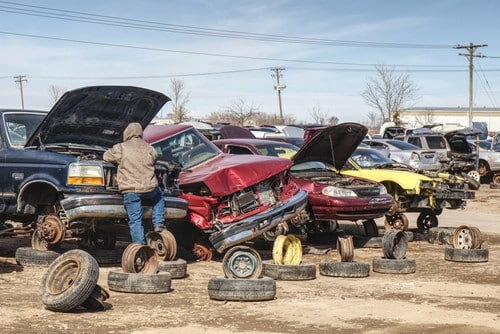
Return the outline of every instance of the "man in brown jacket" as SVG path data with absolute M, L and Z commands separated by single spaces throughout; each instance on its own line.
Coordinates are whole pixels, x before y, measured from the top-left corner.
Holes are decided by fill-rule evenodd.
M 158 181 L 155 174 L 155 165 L 157 158 L 157 154 L 153 147 L 143 140 L 143 131 L 140 123 L 130 123 L 123 132 L 123 142 L 115 145 L 104 153 L 103 159 L 117 165 L 117 179 L 119 190 L 123 195 L 125 208 L 126 208 L 129 220 L 129 225 L 132 242 L 145 243 L 144 228 L 142 224 L 142 203 L 143 199 L 148 199 L 152 201 L 152 220 L 155 232 L 161 232 L 164 228 L 164 209 L 165 205 L 162 191 L 158 185 Z

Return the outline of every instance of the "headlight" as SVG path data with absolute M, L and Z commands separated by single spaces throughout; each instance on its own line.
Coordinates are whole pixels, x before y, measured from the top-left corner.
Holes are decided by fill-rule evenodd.
M 380 184 L 379 187 L 379 193 L 380 195 L 384 195 L 388 193 L 386 187 L 384 185 Z
M 324 188 L 323 187 L 322 194 L 323 194 L 327 196 L 336 197 L 357 197 L 356 193 L 353 191 L 348 189 L 335 187 L 333 186 L 328 186 Z
M 102 186 L 104 185 L 103 172 L 102 167 L 98 165 L 84 165 L 79 163 L 70 164 L 68 171 L 68 185 L 97 185 Z
M 414 152 L 412 152 L 410 158 L 410 160 L 418 161 L 420 160 L 419 155 L 418 153 Z

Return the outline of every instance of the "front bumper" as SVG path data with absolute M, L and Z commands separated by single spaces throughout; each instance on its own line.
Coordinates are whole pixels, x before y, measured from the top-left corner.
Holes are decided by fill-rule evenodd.
M 231 224 L 221 230 L 214 232 L 210 235 L 209 239 L 215 249 L 220 253 L 230 247 L 255 238 L 261 235 L 265 232 L 274 228 L 280 223 L 288 220 L 299 214 L 306 207 L 308 195 L 305 190 L 299 190 L 299 192 L 287 201 L 277 206 L 253 216 Z
M 101 194 L 97 195 L 73 195 L 60 201 L 60 203 L 69 221 L 84 219 L 124 219 L 128 218 L 126 210 L 123 204 L 123 196 L 119 194 Z M 187 214 L 188 204 L 186 200 L 176 197 L 164 196 L 165 204 L 165 219 L 184 218 Z M 143 205 L 143 219 L 152 219 L 152 210 L 151 206 Z

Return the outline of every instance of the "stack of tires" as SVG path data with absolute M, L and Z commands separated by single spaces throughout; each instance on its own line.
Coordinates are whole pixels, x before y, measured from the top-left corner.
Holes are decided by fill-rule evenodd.
M 93 310 L 103 310 L 107 308 L 105 302 L 109 297 L 109 293 L 103 288 L 97 284 L 99 273 L 99 266 L 95 258 L 85 251 L 78 249 L 74 249 L 64 253 L 52 261 L 42 278 L 40 286 L 40 295 L 42 303 L 51 311 L 62 312 L 69 312 L 81 307 Z
M 456 262 L 467 262 L 471 263 L 480 262 L 487 262 L 489 257 L 489 251 L 483 239 L 480 231 L 477 227 L 462 225 L 455 229 L 453 236 L 453 247 L 449 247 L 445 248 L 445 260 Z
M 374 257 L 373 259 L 372 268 L 374 272 L 382 273 L 401 274 L 405 274 L 414 273 L 416 270 L 416 263 L 415 259 L 407 258 L 406 254 L 408 246 L 408 239 L 407 234 L 403 231 L 390 230 L 385 233 L 382 240 L 383 257 Z
M 226 301 L 260 301 L 273 300 L 276 295 L 276 284 L 273 278 L 262 276 L 262 260 L 260 255 L 257 251 L 250 247 L 241 245 L 230 248 L 225 254 L 223 258 L 223 268 L 224 276 L 219 276 L 211 278 L 208 283 L 208 294 L 211 299 Z

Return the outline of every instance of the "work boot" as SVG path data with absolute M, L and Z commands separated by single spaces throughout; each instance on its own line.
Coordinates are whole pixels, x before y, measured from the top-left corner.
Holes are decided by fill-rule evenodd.
M 161 225 L 159 226 L 155 226 L 154 228 L 154 232 L 160 233 L 166 229 L 165 226 Z

